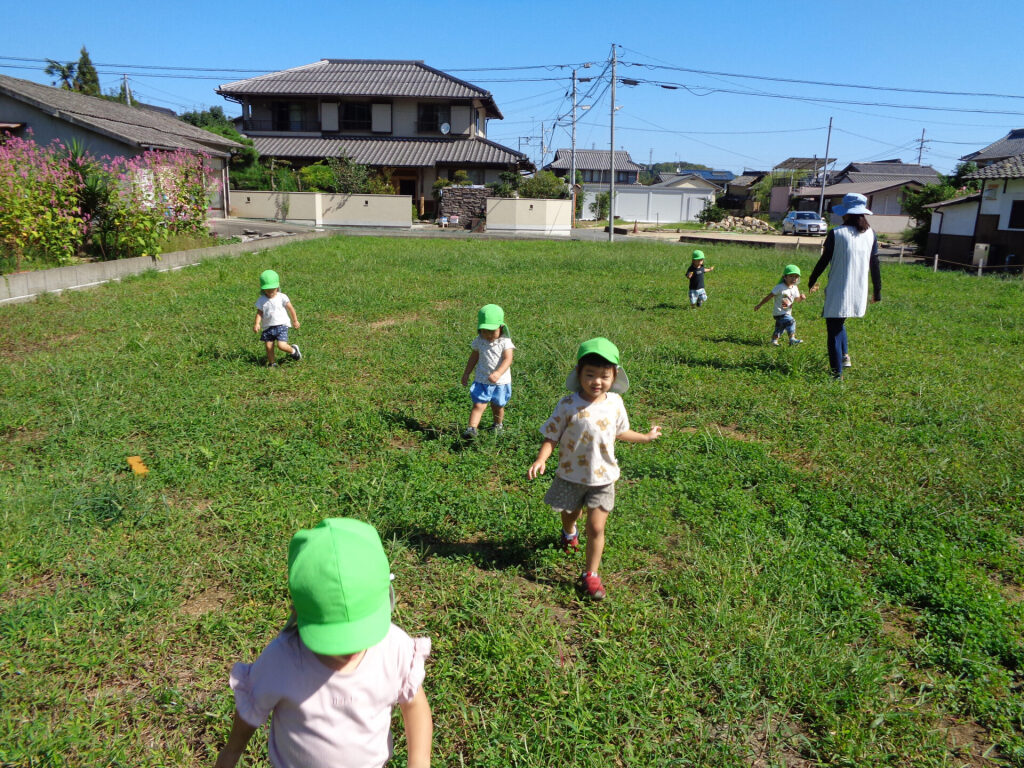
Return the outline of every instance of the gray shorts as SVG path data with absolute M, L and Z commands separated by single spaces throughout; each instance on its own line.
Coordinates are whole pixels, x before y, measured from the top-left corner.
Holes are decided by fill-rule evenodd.
M 545 495 L 544 502 L 559 511 L 573 512 L 584 507 L 591 509 L 600 508 L 608 512 L 613 510 L 615 499 L 615 483 L 597 486 L 584 485 L 568 481 L 556 475 L 551 486 Z

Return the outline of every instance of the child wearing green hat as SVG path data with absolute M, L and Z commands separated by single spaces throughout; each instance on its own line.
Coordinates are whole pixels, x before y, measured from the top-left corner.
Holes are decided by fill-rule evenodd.
M 503 430 L 504 409 L 511 397 L 511 376 L 510 372 L 515 346 L 510 339 L 502 307 L 490 303 L 478 311 L 478 333 L 471 345 L 472 349 L 461 380 L 462 386 L 466 386 L 470 375 L 475 370 L 474 380 L 470 388 L 470 396 L 473 403 L 468 424 L 462 435 L 464 439 L 470 440 L 476 437 L 483 413 L 490 404 L 494 419 L 492 428 L 497 434 Z
M 397 702 L 405 724 L 409 768 L 429 767 L 433 726 L 430 708 L 422 685 L 425 675 L 424 662 L 430 651 L 429 638 L 412 638 L 390 622 L 394 602 L 388 561 L 375 528 L 353 518 L 328 518 L 314 528 L 297 532 L 289 545 L 288 570 L 293 612 L 288 624 L 252 664 L 234 664 L 229 680 L 235 696 L 235 712 L 230 738 L 216 760 L 216 768 L 233 768 L 256 730 L 272 715 L 268 744 L 270 763 L 277 768 L 303 768 L 328 765 L 338 768 L 380 768 L 392 757 L 391 714 Z
M 802 339 L 798 339 L 795 334 L 796 324 L 791 312 L 792 306 L 796 301 L 806 300 L 806 295 L 797 287 L 801 274 L 799 267 L 794 264 L 785 265 L 780 282 L 753 308 L 756 311 L 774 297 L 774 305 L 773 314 L 775 321 L 775 327 L 771 340 L 771 345 L 778 346 L 783 332 L 788 333 L 790 346 L 802 343 Z
M 298 345 L 288 343 L 288 328 L 293 326 L 297 329 L 301 326 L 289 297 L 280 291 L 280 280 L 277 271 L 267 269 L 260 274 L 260 284 L 261 294 L 255 305 L 256 313 L 253 329 L 254 333 L 261 333 L 260 338 L 265 344 L 268 367 L 275 367 L 275 347 L 286 353 L 295 361 L 302 358 Z
M 566 553 L 579 549 L 578 519 L 587 511 L 586 528 L 585 568 L 579 580 L 580 587 L 594 600 L 603 600 L 607 593 L 597 573 L 603 552 L 605 526 L 615 500 L 615 481 L 621 476 L 614 452 L 615 439 L 636 443 L 648 443 L 660 437 L 662 429 L 654 424 L 646 435 L 631 429 L 621 395 L 629 386 L 629 380 L 619 362 L 619 350 L 607 338 L 599 337 L 583 342 L 577 350 L 577 364 L 566 379 L 566 386 L 572 394 L 559 400 L 552 415 L 541 427 L 543 441 L 536 459 L 527 472 L 530 480 L 545 472 L 547 461 L 557 446 L 559 463 L 551 486 L 543 500 L 560 513 L 562 522 L 561 543 Z
M 689 297 L 691 306 L 700 307 L 707 299 L 704 278 L 705 273 L 713 271 L 715 267 L 704 267 L 704 253 L 700 250 L 694 250 L 692 254 L 692 261 L 690 267 L 686 273 L 686 276 L 689 280 Z

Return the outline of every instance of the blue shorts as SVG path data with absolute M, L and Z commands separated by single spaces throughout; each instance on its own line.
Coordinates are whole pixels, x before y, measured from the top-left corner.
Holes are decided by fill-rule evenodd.
M 265 342 L 272 341 L 277 341 L 288 342 L 288 326 L 284 325 L 276 325 L 264 329 L 261 334 L 260 340 Z
M 511 396 L 511 384 L 484 384 L 474 381 L 471 385 L 469 390 L 471 398 L 474 403 L 489 403 L 503 408 L 509 401 Z
M 707 300 L 707 295 L 705 289 L 698 289 L 694 290 L 690 290 L 689 293 L 690 304 L 697 304 L 698 301 L 702 302 Z

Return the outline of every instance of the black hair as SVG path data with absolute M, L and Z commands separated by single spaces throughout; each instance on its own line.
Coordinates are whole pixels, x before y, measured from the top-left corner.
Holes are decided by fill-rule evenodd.
M 852 225 L 856 227 L 858 231 L 862 233 L 867 231 L 870 227 L 867 219 L 864 214 L 845 214 L 843 217 L 843 221 L 844 225 Z
M 617 371 L 617 366 L 600 355 L 592 352 L 585 355 L 579 359 L 576 368 L 577 376 L 581 375 L 583 366 L 587 365 L 604 368 L 611 367 L 613 371 Z

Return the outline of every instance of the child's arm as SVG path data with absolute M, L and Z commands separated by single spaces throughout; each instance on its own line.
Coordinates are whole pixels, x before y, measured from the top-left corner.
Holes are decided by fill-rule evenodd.
M 545 439 L 540 447 L 537 458 L 528 471 L 528 478 L 533 479 L 539 475 L 544 474 L 546 470 L 546 463 L 552 454 L 556 445 L 555 441 L 549 439 Z
M 690 278 L 691 278 L 694 273 L 693 269 L 691 268 L 685 273 L 685 277 L 689 279 Z
M 648 433 L 644 434 L 639 433 L 633 430 L 627 430 L 616 435 L 617 439 L 627 442 L 636 443 L 648 443 L 661 437 L 661 427 L 656 425 L 652 425 L 651 429 Z
M 421 686 L 411 701 L 406 703 L 400 703 L 404 724 L 407 744 L 408 760 L 408 768 L 429 768 L 431 759 L 432 735 L 433 728 L 431 710 L 424 690 Z
M 257 729 L 246 722 L 241 718 L 236 710 L 234 714 L 232 730 L 227 743 L 218 755 L 214 768 L 234 768 L 245 749 L 249 741 Z
M 498 367 L 488 376 L 490 383 L 496 383 L 511 365 L 513 360 L 514 349 L 506 349 L 503 354 L 502 359 Z
M 291 302 L 285 305 L 285 306 L 291 320 L 292 324 L 296 329 L 300 328 L 300 324 L 297 318 L 295 311 Z
M 477 364 L 479 360 L 479 351 L 473 350 L 470 355 L 468 360 L 461 380 L 462 386 L 466 386 L 470 375 Z
M 260 331 L 262 316 L 262 310 L 257 310 L 254 323 L 253 330 L 255 333 L 259 333 Z
M 758 309 L 773 298 L 774 294 L 773 292 L 769 292 L 754 308 L 755 312 Z
M 705 268 L 705 272 L 709 272 L 714 271 L 715 267 L 711 266 L 706 266 Z

